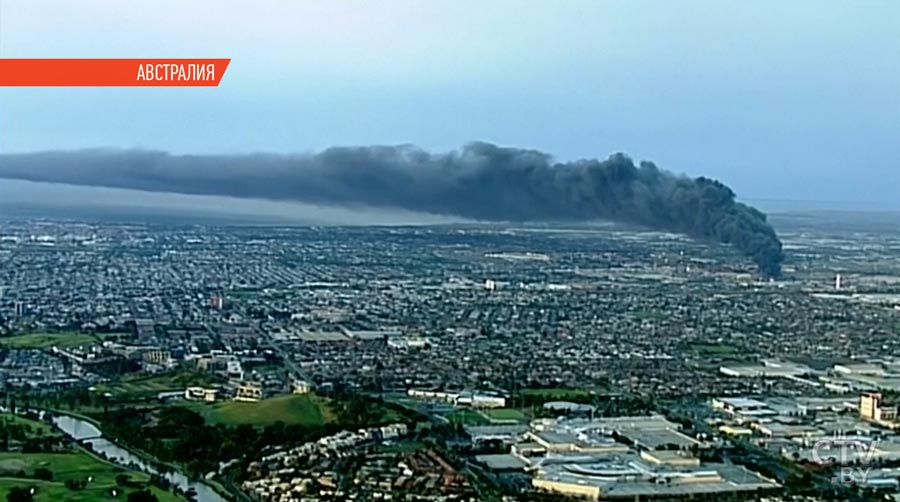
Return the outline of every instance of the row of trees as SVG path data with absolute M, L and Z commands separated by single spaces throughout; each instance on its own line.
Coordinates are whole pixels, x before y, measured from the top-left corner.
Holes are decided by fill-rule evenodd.
M 48 437 L 42 437 L 42 429 L 33 430 L 29 425 L 14 422 L 0 421 L 0 451 L 7 451 L 20 450 L 27 453 L 35 453 L 45 451 L 49 451 L 57 442 L 54 438 Z

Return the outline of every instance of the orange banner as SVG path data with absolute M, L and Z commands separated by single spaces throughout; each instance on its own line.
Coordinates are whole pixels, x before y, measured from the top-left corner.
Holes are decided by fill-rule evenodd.
M 202 59 L 0 59 L 0 86 L 218 86 L 221 79 L 230 62 L 230 58 Z

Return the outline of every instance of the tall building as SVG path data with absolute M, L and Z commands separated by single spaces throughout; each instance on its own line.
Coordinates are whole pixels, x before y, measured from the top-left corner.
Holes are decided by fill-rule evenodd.
M 863 394 L 860 396 L 859 407 L 859 415 L 861 419 L 874 420 L 875 412 L 879 405 L 882 398 L 881 393 L 872 393 L 868 392 Z
M 20 301 L 16 301 L 14 305 L 15 315 L 17 317 L 21 317 L 25 315 L 26 311 L 26 307 L 24 302 Z
M 866 392 L 861 395 L 859 405 L 859 415 L 861 419 L 878 422 L 892 422 L 896 420 L 898 415 L 898 410 L 897 406 L 889 406 L 885 405 L 882 394 L 877 392 Z

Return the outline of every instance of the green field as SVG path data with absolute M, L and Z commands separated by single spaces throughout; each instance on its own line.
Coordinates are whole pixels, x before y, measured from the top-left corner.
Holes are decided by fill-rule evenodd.
M 528 421 L 528 417 L 520 410 L 508 408 L 501 408 L 497 409 L 490 409 L 482 410 L 482 414 L 493 420 L 504 421 L 513 421 L 523 423 Z
M 180 370 L 164 374 L 123 378 L 116 382 L 96 386 L 95 391 L 104 393 L 108 392 L 115 397 L 129 396 L 134 397 L 153 397 L 160 392 L 182 390 L 191 386 L 210 386 L 219 382 L 221 379 L 211 374 L 187 370 Z
M 334 415 L 328 405 L 327 399 L 312 394 L 288 395 L 274 397 L 257 402 L 247 402 L 229 401 L 213 403 L 188 402 L 179 406 L 185 406 L 202 415 L 209 423 L 231 425 L 247 424 L 257 426 L 264 426 L 280 421 L 289 425 L 295 424 L 309 426 L 321 425 L 334 420 Z
M 93 334 L 77 332 L 56 332 L 52 333 L 32 333 L 0 338 L 0 346 L 4 346 L 14 348 L 25 348 L 48 349 L 52 347 L 67 348 L 99 344 L 106 339 L 122 336 L 125 334 Z
M 447 416 L 448 419 L 451 423 L 465 425 L 487 425 L 491 423 L 485 416 L 475 410 L 467 409 L 461 409 L 454 412 Z
M 135 489 L 118 487 L 114 478 L 120 474 L 127 474 L 133 482 L 146 483 L 150 477 L 143 473 L 128 470 L 100 459 L 86 452 L 77 451 L 70 453 L 41 453 L 35 454 L 11 453 L 0 453 L 0 495 L 4 500 L 8 491 L 15 486 L 36 488 L 35 501 L 40 502 L 62 501 L 87 502 L 106 500 L 124 500 L 121 492 Z M 10 477 L 23 470 L 27 476 L 33 475 L 34 470 L 41 467 L 49 469 L 53 474 L 53 481 L 45 481 Z M 161 502 L 176 502 L 184 499 L 154 487 L 150 489 Z M 93 480 L 82 490 L 72 491 L 64 485 L 66 480 L 85 480 L 90 476 Z M 118 498 L 112 499 L 110 492 L 115 488 L 120 494 Z
M 32 420 L 21 416 L 8 413 L 0 413 L 0 423 L 5 424 L 12 424 L 26 426 L 28 429 L 27 437 L 57 435 L 61 434 L 59 431 L 50 425 L 36 420 Z

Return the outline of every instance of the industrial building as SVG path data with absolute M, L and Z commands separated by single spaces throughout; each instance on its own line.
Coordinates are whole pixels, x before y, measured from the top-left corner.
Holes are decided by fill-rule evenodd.
M 624 454 L 563 459 L 548 459 L 535 468 L 532 485 L 536 488 L 567 495 L 586 497 L 593 500 L 606 499 L 634 499 L 638 497 L 669 497 L 746 492 L 777 488 L 778 484 L 740 466 L 721 464 L 701 464 L 699 460 L 684 452 L 660 451 L 645 451 L 639 454 Z
M 778 487 L 777 483 L 739 466 L 702 463 L 691 451 L 706 447 L 704 443 L 681 432 L 678 425 L 658 415 L 592 419 L 543 419 L 532 422 L 530 429 L 520 435 L 507 455 L 485 455 L 477 458 L 489 469 L 496 472 L 520 471 L 529 474 L 534 488 L 564 495 L 600 499 L 633 499 L 637 497 L 667 497 L 706 494 L 748 492 Z

